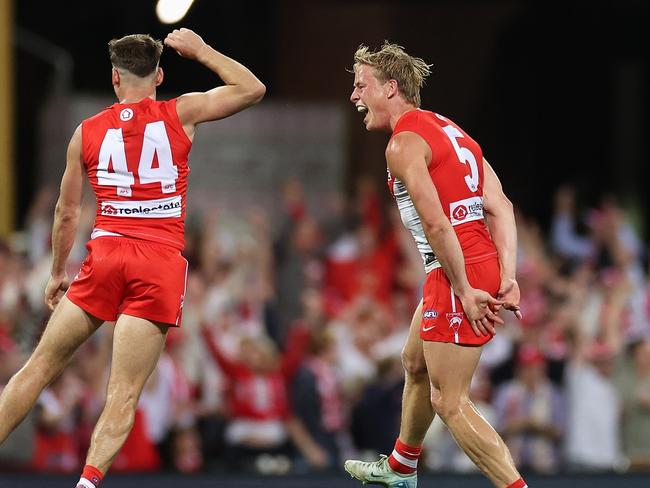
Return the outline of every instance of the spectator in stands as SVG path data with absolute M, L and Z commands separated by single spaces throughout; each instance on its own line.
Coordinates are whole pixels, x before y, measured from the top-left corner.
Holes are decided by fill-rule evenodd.
M 536 472 L 550 473 L 558 470 L 561 461 L 560 448 L 564 426 L 565 410 L 561 393 L 550 381 L 546 374 L 546 360 L 540 350 L 535 346 L 524 344 L 518 350 L 516 364 L 516 375 L 514 379 L 501 386 L 496 395 L 495 406 L 497 417 L 497 426 L 508 446 L 516 464 L 525 470 L 532 470 Z
M 288 339 L 286 354 L 280 355 L 274 343 L 264 336 L 242 338 L 240 345 L 239 352 L 235 358 L 230 358 L 225 355 L 219 343 L 219 338 L 214 335 L 210 327 L 206 326 L 202 331 L 212 357 L 224 373 L 229 384 L 227 392 L 229 413 L 230 418 L 225 432 L 226 448 L 225 457 L 229 467 L 249 468 L 256 457 L 266 452 L 283 454 L 289 451 L 289 432 L 286 427 L 289 415 L 288 384 L 292 379 L 302 360 L 308 336 L 307 332 L 295 329 Z
M 622 436 L 623 451 L 629 462 L 631 470 L 650 470 L 650 338 L 646 337 L 630 344 L 628 357 L 623 364 L 617 381 L 623 403 Z
M 341 395 L 341 390 L 336 368 L 336 351 L 334 339 L 328 329 L 321 329 L 313 332 L 310 339 L 307 356 L 302 366 L 296 375 L 292 387 L 292 407 L 293 415 L 291 426 L 293 437 L 300 454 L 312 469 L 336 469 L 339 465 L 339 438 L 343 425 L 343 401 Z

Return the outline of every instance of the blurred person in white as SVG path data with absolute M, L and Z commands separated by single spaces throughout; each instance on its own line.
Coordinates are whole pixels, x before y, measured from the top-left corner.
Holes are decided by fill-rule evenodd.
M 564 427 L 565 407 L 561 393 L 557 387 L 552 384 L 546 374 L 546 360 L 540 350 L 533 345 L 525 344 L 518 349 L 516 360 L 515 378 L 501 386 L 497 392 L 494 403 L 497 418 L 496 427 L 501 433 L 508 446 L 516 464 L 524 469 L 542 473 L 556 472 L 561 466 L 561 444 Z
M 597 331 L 591 336 L 585 327 L 582 317 L 586 314 L 584 300 L 575 299 L 574 321 L 567 324 L 569 339 L 572 344 L 565 372 L 565 391 L 567 402 L 565 449 L 568 464 L 572 469 L 591 471 L 620 469 L 623 462 L 620 441 L 620 421 L 622 410 L 622 402 L 614 380 L 616 360 L 621 352 L 623 344 L 622 317 L 629 294 L 630 281 L 621 273 L 611 275 L 609 280 L 599 283 L 604 297 L 604 306 L 600 312 Z M 576 295 L 586 295 L 586 290 L 576 291 Z
M 106 321 L 115 321 L 112 362 L 105 407 L 96 425 L 78 488 L 97 488 L 135 423 L 137 405 L 143 386 L 156 364 L 170 326 L 179 326 L 184 298 L 187 263 L 181 254 L 184 244 L 184 230 L 189 153 L 198 124 L 225 118 L 260 101 L 266 88 L 247 68 L 209 46 L 193 31 L 183 28 L 169 33 L 163 43 L 182 56 L 198 62 L 214 73 L 225 84 L 204 92 L 188 93 L 167 101 L 156 100 L 157 88 L 165 77 L 159 63 L 164 44 L 148 35 L 134 34 L 110 41 L 108 47 L 112 67 L 110 77 L 118 102 L 80 124 L 71 138 L 55 214 L 52 236 L 53 260 L 50 279 L 45 290 L 45 301 L 53 312 L 42 338 L 27 363 L 10 381 L 0 396 L 0 443 L 4 440 L 29 411 L 44 388 L 60 374 L 77 348 Z M 97 199 L 95 227 L 88 245 L 89 253 L 79 274 L 70 282 L 65 268 L 79 225 L 84 172 L 88 175 Z
M 650 471 L 650 337 L 645 337 L 631 343 L 628 347 L 628 352 L 625 362 L 618 375 L 617 382 L 623 402 L 622 433 L 622 441 L 623 451 L 630 465 L 630 470 Z
M 342 375 L 343 387 L 347 394 L 355 394 L 369 382 L 375 378 L 377 373 L 377 362 L 373 354 L 374 350 L 389 331 L 387 308 L 375 302 L 369 296 L 361 295 L 343 309 L 338 317 L 329 324 L 335 338 L 338 350 L 339 366 Z
M 36 193 L 33 199 L 27 214 L 25 229 L 26 246 L 27 256 L 30 262 L 34 264 L 39 262 L 43 258 L 48 257 L 50 249 L 50 240 L 52 224 L 52 215 L 56 200 L 56 194 L 55 189 L 49 186 L 42 186 Z
M 28 269 L 26 265 L 11 249 L 4 241 L 0 240 L 0 393 L 11 377 L 20 367 L 26 359 L 25 349 L 29 347 L 30 340 L 24 336 L 25 327 L 17 326 L 25 323 L 24 308 L 21 297 L 24 292 L 21 284 L 18 280 L 27 273 Z M 9 437 L 5 443 L 0 446 L 0 468 L 19 469 L 26 467 L 32 461 L 35 415 L 31 414 Z
M 578 234 L 576 230 L 576 192 L 571 186 L 562 186 L 555 195 L 555 210 L 552 227 L 551 242 L 556 253 L 564 258 L 575 261 L 590 261 L 598 272 L 611 267 L 616 268 L 624 273 L 630 281 L 631 289 L 626 302 L 628 309 L 628 318 L 626 326 L 626 337 L 636 337 L 650 333 L 650 311 L 646 308 L 648 280 L 643 268 L 644 251 L 642 242 L 621 206 L 613 195 L 605 196 L 597 207 L 588 211 L 585 221 L 589 233 L 586 237 Z

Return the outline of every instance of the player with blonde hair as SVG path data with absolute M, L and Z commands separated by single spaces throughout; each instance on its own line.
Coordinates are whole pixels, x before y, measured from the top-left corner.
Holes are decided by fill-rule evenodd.
M 483 347 L 495 335 L 495 325 L 504 323 L 497 314 L 500 308 L 511 310 L 519 317 L 519 290 L 516 280 L 516 228 L 512 205 L 504 194 L 498 178 L 482 154 L 480 145 L 446 116 L 420 109 L 420 90 L 430 72 L 430 66 L 421 59 L 411 56 L 400 46 L 386 42 L 377 52 L 361 45 L 354 56 L 354 88 L 350 100 L 362 115 L 367 130 L 389 132 L 391 136 L 386 149 L 389 188 L 395 199 L 404 224 L 411 232 L 422 257 L 427 275 L 422 299 L 414 314 L 402 357 L 406 375 L 400 433 L 391 455 L 374 462 L 347 460 L 344 467 L 352 476 L 366 483 L 380 484 L 392 488 L 415 488 L 417 484 L 417 464 L 425 434 L 437 412 L 459 445 L 483 473 L 499 488 L 523 488 L 527 486 L 516 469 L 504 441 L 475 408 L 469 397 L 469 387 Z

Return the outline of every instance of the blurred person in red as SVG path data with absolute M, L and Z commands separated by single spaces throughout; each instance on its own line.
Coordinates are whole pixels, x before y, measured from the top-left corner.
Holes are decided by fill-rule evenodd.
M 565 409 L 561 393 L 551 382 L 546 373 L 546 360 L 541 351 L 535 346 L 524 344 L 519 348 L 516 358 L 516 377 L 500 387 L 496 394 L 495 407 L 497 418 L 496 425 L 508 444 L 514 460 L 517 464 L 538 472 L 548 473 L 557 471 L 560 465 L 560 444 L 563 432 Z
M 79 424 L 84 386 L 81 380 L 72 369 L 68 369 L 47 388 L 41 394 L 36 404 L 37 418 L 37 429 L 35 439 L 35 449 L 32 467 L 38 471 L 69 473 L 77 469 L 79 462 L 77 440 L 76 436 Z
M 290 331 L 286 343 L 286 352 L 281 355 L 273 342 L 267 336 L 245 337 L 241 339 L 238 354 L 232 358 L 225 354 L 213 327 L 205 326 L 203 330 L 206 345 L 212 357 L 227 378 L 227 405 L 229 420 L 225 430 L 226 452 L 226 460 L 229 466 L 244 469 L 251 467 L 257 458 L 264 453 L 284 454 L 287 449 L 289 438 L 288 422 L 290 413 L 288 387 L 301 363 L 304 356 L 309 337 L 307 330 L 295 328 Z
M 423 440 L 435 412 L 441 417 L 462 449 L 497 487 L 522 488 L 526 485 L 514 465 L 504 442 L 474 407 L 469 398 L 470 383 L 484 344 L 493 337 L 495 323 L 504 323 L 496 314 L 501 306 L 519 314 L 519 289 L 515 278 L 517 239 L 513 210 L 494 171 L 483 157 L 480 146 L 447 117 L 420 109 L 420 90 L 431 69 L 422 59 L 408 55 L 402 47 L 387 42 L 375 53 L 361 45 L 354 57 L 354 88 L 350 100 L 362 115 L 367 130 L 392 133 L 386 152 L 389 188 L 396 200 L 404 224 L 411 232 L 422 255 L 427 275 L 421 304 L 416 310 L 403 355 L 406 373 L 401 429 L 392 454 L 373 463 L 349 460 L 345 464 L 346 471 L 361 481 L 385 484 L 390 487 L 415 487 L 417 483 L 417 464 Z
M 53 260 L 50 279 L 45 290 L 46 303 L 54 312 L 38 345 L 27 363 L 11 380 L 0 397 L 0 443 L 4 440 L 33 406 L 39 394 L 63 369 L 76 349 L 105 321 L 116 321 L 113 342 L 112 364 L 105 407 L 96 425 L 78 488 L 96 488 L 129 434 L 135 419 L 136 408 L 144 383 L 156 365 L 169 327 L 180 326 L 187 264 L 181 253 L 184 246 L 184 230 L 189 153 L 197 124 L 230 116 L 258 102 L 265 94 L 265 87 L 248 69 L 212 48 L 190 29 L 179 29 L 170 33 L 163 42 L 182 56 L 200 63 L 220 77 L 225 84 L 205 92 L 189 93 L 168 101 L 156 101 L 156 90 L 163 80 L 163 70 L 158 66 L 164 43 L 141 33 L 110 41 L 111 81 L 119 102 L 78 125 L 68 146 L 66 166 L 56 207 L 52 238 Z M 66 264 L 79 222 L 84 171 L 87 175 L 97 198 L 97 213 L 86 260 L 71 285 L 65 272 Z

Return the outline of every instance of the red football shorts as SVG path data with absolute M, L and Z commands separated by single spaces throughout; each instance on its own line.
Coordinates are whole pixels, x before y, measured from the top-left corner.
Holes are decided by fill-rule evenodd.
M 476 336 L 469 322 L 465 316 L 460 300 L 455 296 L 450 283 L 441 267 L 428 272 L 424 286 L 423 299 L 423 313 L 420 331 L 420 337 L 426 341 L 454 343 L 464 345 L 482 345 L 491 340 L 492 335 L 484 335 Z M 491 256 L 486 259 L 466 265 L 466 271 L 469 282 L 473 287 L 481 289 L 496 297 L 500 286 L 500 267 L 497 256 Z
M 162 244 L 124 237 L 109 237 L 105 236 L 90 240 L 87 244 L 88 254 L 66 295 L 71 301 L 90 314 L 106 321 L 115 321 L 121 313 L 174 326 L 180 326 L 188 263 L 178 250 Z

